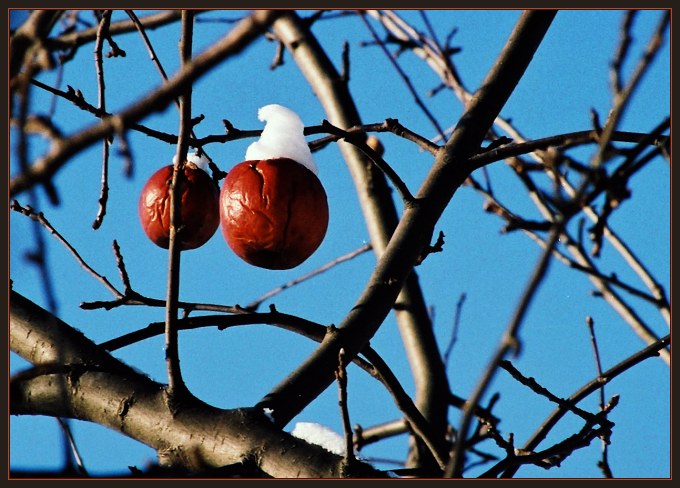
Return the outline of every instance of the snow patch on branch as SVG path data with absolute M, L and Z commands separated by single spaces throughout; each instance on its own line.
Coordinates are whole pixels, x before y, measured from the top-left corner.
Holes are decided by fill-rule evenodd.
M 294 428 L 291 432 L 292 435 L 307 442 L 318 445 L 333 453 L 344 456 L 345 452 L 345 443 L 343 437 L 331 429 L 323 425 L 311 422 L 297 422 Z

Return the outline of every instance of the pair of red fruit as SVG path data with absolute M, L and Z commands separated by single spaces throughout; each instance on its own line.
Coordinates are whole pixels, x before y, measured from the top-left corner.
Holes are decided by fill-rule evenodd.
M 207 172 L 190 160 L 184 164 L 184 180 L 181 186 L 181 227 L 177 236 L 182 250 L 196 249 L 206 243 L 213 235 L 220 224 L 226 241 L 235 254 L 251 265 L 269 269 L 290 269 L 302 263 L 319 247 L 326 233 L 329 215 L 326 193 L 318 177 L 307 167 L 288 157 L 277 157 L 269 159 L 247 160 L 234 166 L 228 173 L 220 191 Z M 143 187 L 138 207 L 141 224 L 147 236 L 157 245 L 167 249 L 169 245 L 170 211 L 170 185 L 173 174 L 173 165 L 168 165 L 155 172 Z

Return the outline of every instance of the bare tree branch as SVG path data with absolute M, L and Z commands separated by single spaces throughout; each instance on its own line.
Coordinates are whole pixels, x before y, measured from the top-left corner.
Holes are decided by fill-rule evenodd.
M 284 425 L 331 383 L 338 350 L 343 346 L 350 358 L 359 352 L 379 327 L 395 301 L 418 256 L 427 245 L 436 221 L 454 193 L 469 174 L 468 158 L 477 151 L 488 129 L 524 72 L 556 12 L 539 11 L 525 13 L 495 66 L 485 81 L 478 95 L 460 121 L 451 138 L 436 159 L 433 167 L 417 196 L 422 203 L 407 209 L 357 304 L 343 321 L 335 338 L 323 342 L 308 360 L 261 401 L 261 406 L 273 408 L 276 424 Z M 277 32 L 291 21 L 289 15 L 274 26 Z M 297 51 L 302 47 L 298 37 Z
M 597 377 L 582 387 L 568 398 L 569 404 L 574 405 L 585 398 L 592 393 L 599 390 L 602 386 L 632 367 L 647 359 L 657 356 L 661 350 L 670 345 L 670 334 L 655 342 L 620 362 Z M 540 427 L 531 437 L 525 445 L 523 449 L 529 451 L 535 449 L 547 436 L 550 431 L 569 410 L 560 406 L 550 414 Z M 512 477 L 517 470 L 518 466 L 507 469 L 503 474 L 503 477 Z
M 180 367 L 177 324 L 177 314 L 180 282 L 182 211 L 182 196 L 184 192 L 185 179 L 184 170 L 188 149 L 187 138 L 192 128 L 191 123 L 191 100 L 192 94 L 191 85 L 187 85 L 179 98 L 179 134 L 175 160 L 169 192 L 170 196 L 170 220 L 168 254 L 168 273 L 165 324 L 165 341 L 166 363 L 168 375 L 168 395 L 171 402 L 180 400 L 190 394 L 183 380 Z M 179 46 L 181 67 L 185 68 L 191 59 L 193 42 L 193 13 L 188 10 L 182 10 L 182 31 Z
M 97 141 L 114 133 L 118 124 L 125 127 L 164 107 L 169 103 L 191 83 L 202 76 L 217 64 L 239 53 L 261 34 L 275 18 L 281 15 L 281 11 L 257 11 L 237 25 L 225 37 L 197 56 L 178 73 L 166 83 L 142 97 L 139 101 L 121 112 L 108 118 L 73 135 L 66 141 L 51 149 L 46 155 L 39 159 L 26 171 L 12 178 L 10 182 L 10 196 L 15 196 L 36 184 L 48 181 L 73 156 Z
M 163 386 L 117 360 L 69 326 L 17 293 L 13 291 L 10 298 L 10 348 L 35 365 L 61 364 L 68 372 L 55 372 L 12 382 L 10 390 L 10 410 L 12 414 L 51 415 L 96 422 L 144 443 L 157 450 L 161 465 L 185 467 L 193 472 L 250 460 L 271 476 L 286 478 L 310 478 L 341 477 L 342 458 L 318 446 L 306 443 L 275 427 L 259 409 L 220 410 L 193 398 L 186 398 L 180 415 L 173 415 L 167 406 Z M 386 478 L 383 473 L 358 460 L 351 474 L 358 477 Z

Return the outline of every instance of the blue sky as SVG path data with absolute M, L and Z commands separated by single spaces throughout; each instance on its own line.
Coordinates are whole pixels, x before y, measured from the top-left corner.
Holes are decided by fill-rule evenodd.
M 460 294 L 466 294 L 456 343 L 447 369 L 453 391 L 464 398 L 472 392 L 510 319 L 541 250 L 522 233 L 500 234 L 501 220 L 482 211 L 483 198 L 467 186 L 458 191 L 436 227 L 446 235 L 445 252 L 431 255 L 417 270 L 442 350 L 447 346 Z M 153 298 L 165 298 L 167 253 L 147 240 L 137 220 L 137 197 L 147 177 L 173 159 L 175 147 L 132 131 L 127 134 L 135 165 L 132 179 L 122 175 L 122 159 L 114 147 L 110 164 L 108 213 L 100 230 L 90 228 L 97 213 L 102 149 L 98 143 L 80 153 L 54 178 L 63 200 L 59 207 L 50 206 L 41 190 L 37 192 L 37 207 L 93 268 L 121 289 L 111 242 L 118 241 L 134 290 Z M 591 108 L 604 120 L 611 101 L 608 68 L 617 46 L 623 12 L 613 10 L 559 12 L 521 83 L 501 112 L 528 140 L 591 128 Z M 522 352 L 512 363 L 555 393 L 566 398 L 596 375 L 585 317 L 594 317 L 605 370 L 645 346 L 604 300 L 593 296 L 589 280 L 554 261 L 521 330 Z M 205 246 L 182 254 L 181 300 L 244 305 L 282 284 L 362 246 L 369 240 L 353 184 L 337 147 L 332 144 L 314 155 L 328 198 L 331 218 L 326 239 L 311 258 L 294 270 L 272 271 L 251 267 L 231 253 L 219 230 Z M 262 324 L 219 331 L 209 327 L 180 334 L 181 364 L 185 381 L 196 396 L 217 407 L 228 408 L 253 405 L 313 351 L 316 345 L 304 338 Z M 199 136 L 223 133 L 223 118 L 242 129 L 258 129 L 257 109 L 277 102 L 296 111 L 306 125 L 318 125 L 327 116 L 288 53 L 283 66 L 269 70 L 276 44 L 260 39 L 242 55 L 228 61 L 193 85 L 193 113 L 206 115 L 196 130 Z M 648 360 L 606 386 L 606 395 L 620 394 L 622 400 L 610 417 L 616 423 L 608 456 L 615 477 L 668 477 L 670 473 L 670 369 L 659 359 Z M 378 48 L 359 46 L 371 36 L 357 17 L 315 23 L 314 31 L 333 62 L 339 66 L 344 39 L 349 40 L 351 59 L 350 88 L 364 123 L 377 123 L 391 117 L 428 138 L 436 133 Z M 80 302 L 112 299 L 107 290 L 85 272 L 59 243 L 42 229 L 60 317 L 99 343 L 164 319 L 163 308 L 120 307 L 110 311 L 83 311 Z M 666 289 L 670 291 L 670 166 L 660 158 L 647 166 L 632 181 L 633 195 L 610 222 Z M 519 11 L 440 11 L 427 14 L 441 40 L 456 26 L 452 44 L 463 48 L 453 59 L 466 86 L 473 91 L 489 71 L 519 16 Z M 269 300 L 278 310 L 324 324 L 338 324 L 355 303 L 376 263 L 373 253 L 366 253 Z M 162 82 L 136 32 L 115 37 L 127 57 L 105 59 L 108 110 L 122 110 Z M 156 458 L 152 449 L 95 424 L 71 423 L 87 468 L 95 474 L 124 471 L 128 465 L 142 466 Z M 10 418 L 10 466 L 56 469 L 63 461 L 59 430 L 53 418 Z M 670 52 L 667 39 L 621 122 L 620 130 L 648 132 L 670 112 Z M 496 410 L 504 436 L 512 432 L 520 446 L 555 407 L 500 372 L 489 391 L 502 394 Z M 35 229 L 27 218 L 10 212 L 10 269 L 13 289 L 46 306 L 40 275 L 23 257 L 33 247 Z M 360 370 L 349 367 L 349 408 L 352 422 L 367 426 L 397 418 L 398 412 L 384 388 Z M 405 53 L 399 60 L 428 107 L 447 127 L 455 124 L 463 109 L 449 91 L 427 99 L 426 92 L 438 86 L 438 78 L 416 58 Z M 415 194 L 432 163 L 432 157 L 397 136 L 384 134 L 385 158 Z M 525 477 L 599 477 L 600 444 L 594 442 L 551 471 L 526 466 L 517 473 Z M 408 392 L 413 386 L 394 317 L 389 316 L 370 344 L 391 366 Z M 166 381 L 162 336 L 117 350 L 115 355 L 159 381 Z M 509 168 L 500 161 L 485 169 L 499 199 L 517 212 L 539 217 Z M 91 46 L 84 46 L 64 69 L 62 85 L 80 89 L 88 102 L 96 103 L 97 87 Z M 317 422 L 342 431 L 334 385 L 293 420 Z M 167 73 L 178 69 L 179 24 L 147 32 Z M 225 172 L 243 158 L 249 140 L 207 146 L 208 153 Z M 658 11 L 643 11 L 635 23 L 631 59 L 637 60 L 662 14 Z M 69 134 L 93 124 L 94 118 L 60 99 L 54 117 Z M 194 54 L 200 52 L 231 29 L 228 23 L 196 22 Z M 401 460 L 407 449 L 404 436 L 368 448 L 362 455 Z M 154 129 L 177 133 L 178 111 L 171 106 L 142 122 Z M 605 245 L 601 267 L 639 285 L 611 248 Z M 639 303 L 641 315 L 660 337 L 669 330 L 655 309 Z M 544 446 L 574 433 L 581 424 L 569 417 L 555 429 Z M 32 110 L 45 113 L 52 102 L 52 97 L 35 89 Z M 198 19 L 236 18 L 241 12 L 202 13 Z M 413 11 L 399 13 L 423 30 L 422 19 Z M 579 406 L 596 412 L 598 395 L 592 395 Z M 54 86 L 58 76 L 54 72 L 42 74 L 39 80 Z M 12 354 L 10 373 L 28 365 Z M 34 159 L 46 150 L 45 144 L 36 143 L 29 156 Z M 573 152 L 587 162 L 593 147 Z M 451 409 L 451 422 L 457 427 L 459 411 Z M 115 11 L 113 21 L 126 18 L 122 11 Z M 16 159 L 11 159 L 10 176 L 16 173 Z M 499 449 L 488 443 L 488 450 L 502 456 Z M 26 193 L 16 199 L 28 205 Z

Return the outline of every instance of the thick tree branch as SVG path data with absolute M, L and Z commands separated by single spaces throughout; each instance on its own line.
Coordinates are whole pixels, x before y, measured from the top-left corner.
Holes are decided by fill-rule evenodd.
M 468 104 L 473 96 L 464 86 L 448 56 L 441 56 L 443 50 L 439 49 L 404 21 L 393 11 L 368 10 L 368 14 L 381 21 L 389 34 L 402 42 L 411 45 L 412 52 L 423 60 L 456 94 L 463 104 Z M 664 291 L 645 266 L 609 226 L 604 227 L 604 236 L 622 256 L 660 302 L 666 301 Z M 649 332 L 646 327 L 632 311 L 629 306 L 617 296 L 606 291 L 607 283 L 595 277 L 589 277 L 595 286 L 599 288 L 605 299 L 648 344 L 658 338 Z M 526 142 L 525 138 L 506 120 L 499 116 L 496 120 L 496 125 L 506 132 L 517 144 Z M 540 197 L 529 188 L 529 193 L 540 212 L 547 218 L 550 214 Z M 598 214 L 592 207 L 587 206 L 582 210 L 593 222 L 597 222 Z M 558 183 L 572 196 L 575 188 L 564 177 Z M 660 311 L 665 321 L 670 325 L 670 307 L 661 307 Z M 617 53 L 612 69 L 621 64 L 621 58 L 629 49 Z M 536 151 L 533 155 L 536 161 L 544 162 L 546 154 Z M 643 56 L 647 58 L 656 48 L 656 41 L 651 41 L 650 47 Z M 669 364 L 667 351 L 662 351 L 661 358 Z M 666 29 L 663 17 L 658 29 Z M 577 261 L 583 261 L 580 255 L 573 255 Z M 658 37 L 664 30 L 659 30 L 653 36 Z M 480 163 L 488 156 L 483 153 Z M 526 184 L 528 180 L 522 180 Z
M 447 377 L 442 363 L 416 273 L 406 273 L 401 283 L 394 282 L 386 288 L 396 286 L 396 294 L 387 300 L 385 314 L 394 304 L 400 330 L 416 385 L 416 403 L 423 414 L 443 437 L 447 427 L 448 406 L 444 400 L 449 391 Z M 330 123 L 345 130 L 362 124 L 356 107 L 346 84 L 304 22 L 293 12 L 288 12 L 273 24 L 274 33 L 286 46 L 323 106 Z M 397 225 L 398 218 L 390 190 L 383 175 L 355 145 L 344 142 L 338 144 L 353 179 L 374 252 L 378 258 L 382 256 Z M 276 404 L 287 403 L 282 412 L 275 408 L 275 417 L 283 426 L 304 406 L 332 383 L 335 359 L 340 348 L 335 343 L 323 355 L 324 368 L 314 360 L 308 365 L 303 365 L 298 372 L 306 370 L 314 377 L 307 394 L 297 397 L 297 391 L 291 391 L 296 404 L 284 402 L 287 395 L 278 396 L 279 387 L 297 382 L 295 373 L 281 384 L 264 402 L 277 397 Z M 370 321 L 375 325 L 351 340 L 356 343 L 348 352 L 351 359 L 373 334 L 384 318 L 380 312 Z M 425 446 L 417 445 L 416 455 L 422 454 L 422 461 L 434 469 L 439 468 Z M 414 458 L 411 463 L 421 464 Z
M 502 53 L 458 124 L 446 146 L 439 153 L 432 169 L 417 196 L 419 202 L 406 210 L 362 294 L 339 328 L 339 333 L 328 339 L 295 371 L 262 400 L 261 404 L 273 409 L 276 423 L 283 426 L 331 383 L 339 349 L 343 346 L 349 358 L 357 354 L 370 339 L 388 314 L 422 250 L 428 245 L 436 222 L 456 191 L 469 175 L 471 170 L 468 159 L 477 152 L 489 128 L 522 76 L 555 15 L 555 11 L 530 11 L 523 15 Z M 289 14 L 274 25 L 277 33 L 293 28 L 294 20 Z M 293 31 L 297 34 L 290 39 L 296 46 L 293 50 L 299 50 L 305 45 L 298 31 Z
M 96 422 L 144 443 L 157 450 L 162 464 L 169 466 L 180 466 L 193 471 L 215 468 L 236 463 L 254 462 L 268 475 L 284 478 L 312 478 L 341 477 L 342 458 L 319 447 L 296 438 L 274 426 L 261 411 L 254 409 L 221 410 L 192 398 L 186 399 L 177 413 L 173 416 L 166 403 L 163 385 L 155 382 L 114 358 L 79 332 L 16 292 L 12 292 L 10 298 L 10 344 L 12 350 L 37 366 L 52 368 L 39 375 L 20 375 L 12 382 L 10 392 L 10 413 L 14 415 L 51 415 Z M 361 477 L 386 477 L 383 473 L 362 462 L 356 462 L 350 475 Z

